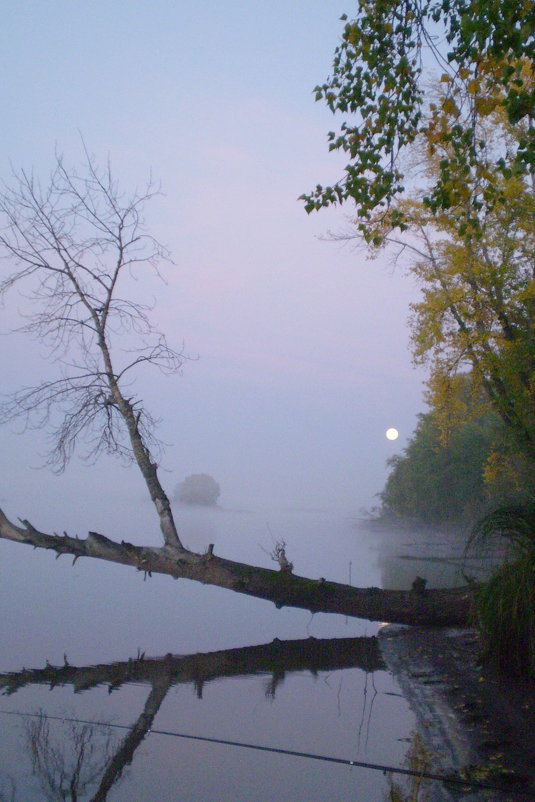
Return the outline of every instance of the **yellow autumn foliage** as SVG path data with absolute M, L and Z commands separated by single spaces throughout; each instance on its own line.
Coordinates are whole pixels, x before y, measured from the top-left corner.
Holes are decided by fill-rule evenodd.
M 410 322 L 414 361 L 429 366 L 428 399 L 445 433 L 462 418 L 463 411 L 457 407 L 456 376 L 470 371 L 475 397 L 485 396 L 488 404 L 498 412 L 520 451 L 535 460 L 535 176 L 497 168 L 497 157 L 523 136 L 523 125 L 511 126 L 499 104 L 501 89 L 491 89 L 494 66 L 490 60 L 477 75 L 465 75 L 464 92 L 449 84 L 439 87 L 426 133 L 421 139 L 415 160 L 423 186 L 415 188 L 410 199 L 402 200 L 371 219 L 377 243 L 395 248 L 398 259 L 403 254 L 409 270 L 421 286 L 421 299 L 412 305 Z M 469 97 L 479 104 L 481 116 L 472 136 L 481 143 L 475 160 L 472 141 L 467 143 L 465 155 L 446 136 Z M 431 209 L 426 201 L 426 187 L 435 184 L 439 172 L 449 200 L 441 210 Z M 534 80 L 528 66 L 520 64 L 517 72 L 524 84 Z M 397 221 L 402 214 L 408 229 L 400 234 Z

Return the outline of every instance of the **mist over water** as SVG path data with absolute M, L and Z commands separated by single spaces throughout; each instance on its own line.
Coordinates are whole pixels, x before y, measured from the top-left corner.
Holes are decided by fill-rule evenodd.
M 330 182 L 345 163 L 340 155 L 328 153 L 324 134 L 333 125 L 330 111 L 313 102 L 313 88 L 329 71 L 345 5 L 288 0 L 283 4 L 154 2 L 133 4 L 126 16 L 116 3 L 89 3 L 6 8 L 4 56 L 12 75 L 3 85 L 3 179 L 22 166 L 46 183 L 55 152 L 64 153 L 68 164 L 80 165 L 80 133 L 100 164 L 110 161 L 114 175 L 127 195 L 151 174 L 165 192 L 146 208 L 147 230 L 168 246 L 174 261 L 161 266 L 165 283 L 137 271 L 123 293 L 147 303 L 170 344 L 193 357 L 178 377 L 142 372 L 133 389 L 157 420 L 164 449 L 157 457 L 162 484 L 168 493 L 190 473 L 209 472 L 222 486 L 220 509 L 175 508 L 181 537 L 192 550 L 203 551 L 210 542 L 218 555 L 271 568 L 274 543 L 284 540 L 296 574 L 358 584 L 408 587 L 417 572 L 434 584 L 454 581 L 455 567 L 447 562 L 449 543 L 363 525 L 360 509 L 373 507 L 386 478 L 386 460 L 404 447 L 421 408 L 422 372 L 412 370 L 406 321 L 410 303 L 419 297 L 414 282 L 385 262 L 367 263 L 364 252 L 325 241 L 325 233 L 348 228 L 345 212 L 332 208 L 308 217 L 298 197 L 319 182 Z M 290 639 L 374 637 L 378 624 L 282 608 L 209 586 L 139 573 L 110 563 L 61 557 L 0 540 L 0 672 L 68 665 L 79 667 L 134 662 L 138 656 L 195 655 Z M 313 662 L 305 669 L 213 679 L 199 700 L 194 681 L 170 687 L 157 713 L 154 727 L 393 764 L 402 762 L 413 719 L 388 673 L 355 667 L 315 671 Z M 383 799 L 388 784 L 381 774 L 147 734 L 109 799 L 130 800 Z M 78 451 L 62 476 L 42 469 L 48 444 L 46 432 L 17 425 L 0 429 L 0 505 L 11 520 L 28 519 L 38 530 L 84 536 L 91 530 L 140 545 L 161 545 L 158 523 L 139 472 L 108 457 L 85 466 Z M 146 682 L 125 683 L 115 690 L 111 680 L 82 693 L 51 679 L 49 686 L 29 684 L 1 700 L 5 710 L 134 724 L 151 690 Z M 2 310 L 0 341 L 3 394 L 57 375 L 43 344 L 14 332 L 27 310 L 24 297 L 14 292 Z M 46 798 L 32 770 L 23 720 L 3 716 L 0 729 L 0 793 L 17 801 Z M 59 722 L 48 722 L 63 750 L 73 734 Z M 385 431 L 395 425 L 401 436 L 394 444 L 386 440 Z M 275 674 L 276 694 L 265 694 Z M 105 736 L 95 733 L 102 755 Z
M 160 576 L 143 579 L 143 574 L 124 567 L 80 558 L 73 567 L 71 560 L 3 541 L 0 594 L 3 613 L 0 629 L 0 673 L 43 668 L 47 665 L 80 667 L 121 665 L 144 655 L 145 660 L 172 655 L 196 655 L 296 639 L 373 637 L 379 625 L 359 620 L 282 608 L 217 588 Z M 199 735 L 363 761 L 401 765 L 414 720 L 392 677 L 382 669 L 368 675 L 361 667 L 313 671 L 309 669 L 281 671 L 273 687 L 275 674 L 247 676 L 245 662 L 242 676 L 208 680 L 200 698 L 192 681 L 168 689 L 151 729 Z M 158 799 L 175 799 L 178 787 L 183 799 L 266 800 L 280 797 L 280 788 L 291 789 L 293 798 L 381 800 L 388 787 L 381 773 L 212 744 L 205 744 L 149 733 L 136 750 L 130 767 L 108 796 L 116 801 L 150 799 L 150 789 L 158 788 Z M 183 538 L 190 548 L 201 551 L 211 542 L 217 555 L 275 568 L 269 554 L 276 540 L 284 539 L 296 573 L 360 585 L 381 585 L 386 575 L 381 546 L 387 536 L 347 515 L 325 511 L 176 507 Z M 76 695 L 69 683 L 56 686 L 30 684 L 2 700 L 2 710 L 35 713 L 132 725 L 147 702 L 150 684 L 125 682 L 111 694 L 104 683 Z M 39 798 L 30 769 L 23 718 L 2 714 L 0 754 L 5 775 L 14 779 L 19 799 Z M 130 505 L 129 526 L 132 540 L 144 540 L 149 520 L 144 502 Z M 69 742 L 64 723 L 49 721 L 50 732 L 68 752 Z M 125 732 L 112 730 L 116 752 Z M 115 515 L 110 515 L 110 530 L 117 526 Z

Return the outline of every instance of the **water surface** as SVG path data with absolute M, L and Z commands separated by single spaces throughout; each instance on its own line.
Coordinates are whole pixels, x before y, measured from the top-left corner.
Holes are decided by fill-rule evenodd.
M 155 576 L 149 579 L 129 568 L 82 559 L 77 562 L 3 541 L 0 545 L 2 614 L 0 656 L 2 683 L 0 746 L 0 800 L 68 799 L 74 776 L 78 799 L 141 800 L 382 800 L 388 797 L 389 779 L 380 771 L 315 759 L 325 755 L 347 761 L 402 766 L 415 721 L 395 681 L 382 665 L 372 639 L 380 624 L 289 609 L 276 610 L 273 604 L 192 582 Z M 361 585 L 408 587 L 416 574 L 426 570 L 431 584 L 451 584 L 458 575 L 454 558 L 461 551 L 449 540 L 369 526 L 346 515 L 321 511 L 262 511 L 186 508 L 177 511 L 183 539 L 191 549 L 202 551 L 211 542 L 217 555 L 274 568 L 269 555 L 277 540 L 284 540 L 297 574 Z M 130 505 L 129 532 L 99 531 L 139 543 L 148 541 L 147 532 L 155 529 L 147 504 Z M 246 745 L 305 753 L 311 757 L 250 749 Z M 234 743 L 191 740 L 188 735 Z

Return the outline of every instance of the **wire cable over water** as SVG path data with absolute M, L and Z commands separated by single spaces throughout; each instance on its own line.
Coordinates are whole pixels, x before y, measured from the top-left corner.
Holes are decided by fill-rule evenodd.
M 158 735 L 202 742 L 211 743 L 307 759 L 383 772 L 408 776 L 415 776 L 465 788 L 473 788 L 497 791 L 504 791 L 498 786 L 479 781 L 466 779 L 455 775 L 445 775 L 371 762 L 354 760 L 287 749 L 205 736 L 195 735 L 168 730 L 150 728 L 146 734 Z M 40 716 L 48 720 L 114 728 L 124 730 L 131 730 L 131 726 L 122 724 L 80 719 L 71 717 L 49 715 L 41 712 L 33 713 L 14 711 L 0 710 L 0 714 L 30 718 Z

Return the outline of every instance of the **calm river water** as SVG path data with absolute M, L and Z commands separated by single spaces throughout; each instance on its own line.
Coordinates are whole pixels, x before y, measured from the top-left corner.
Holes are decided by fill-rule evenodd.
M 382 771 L 322 760 L 318 756 L 391 766 L 403 766 L 415 721 L 394 679 L 383 666 L 373 638 L 381 624 L 287 609 L 200 584 L 156 576 L 147 579 L 128 568 L 82 559 L 76 562 L 0 540 L 1 643 L 0 800 L 108 799 L 113 800 L 359 800 L 371 802 L 388 799 L 389 779 Z M 190 548 L 201 551 L 212 542 L 218 555 L 274 568 L 269 555 L 277 539 L 285 540 L 297 574 L 365 585 L 408 587 L 417 574 L 425 575 L 434 586 L 454 583 L 462 547 L 443 538 L 391 532 L 330 511 L 259 511 L 188 508 L 177 510 L 183 539 Z M 141 503 L 131 505 L 128 532 L 100 530 L 105 534 L 139 543 L 157 541 L 144 535 L 152 520 L 152 511 Z

